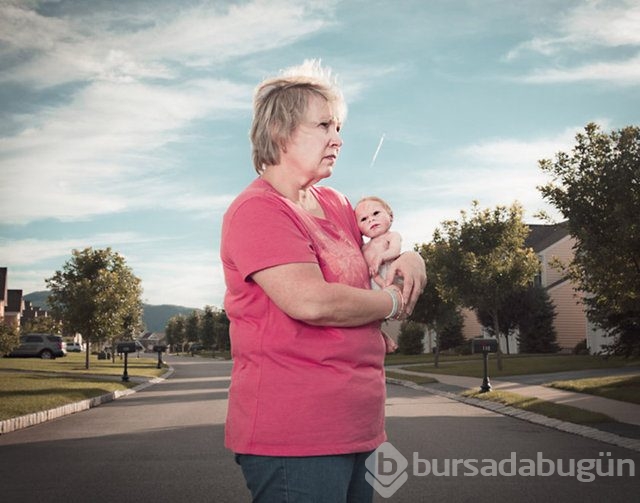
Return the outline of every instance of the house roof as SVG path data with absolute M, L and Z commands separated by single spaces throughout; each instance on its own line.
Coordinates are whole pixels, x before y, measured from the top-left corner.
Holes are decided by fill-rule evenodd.
M 14 312 L 21 313 L 23 306 L 23 297 L 22 299 L 23 291 L 21 290 L 16 290 L 12 289 L 7 291 L 8 297 L 6 305 L 6 310 L 9 312 Z
M 0 267 L 0 301 L 5 301 L 7 300 L 6 296 L 7 288 L 7 268 L 5 267 Z
M 525 246 L 531 247 L 536 253 L 541 251 L 547 248 L 569 234 L 567 221 L 556 224 L 529 224 L 530 233 L 525 242 Z

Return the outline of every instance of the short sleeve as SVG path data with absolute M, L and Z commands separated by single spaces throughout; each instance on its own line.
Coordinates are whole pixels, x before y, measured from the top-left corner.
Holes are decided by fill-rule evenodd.
M 264 195 L 260 197 L 252 197 L 245 200 L 225 216 L 223 228 L 223 242 L 222 259 L 230 266 L 237 270 L 244 280 L 256 272 L 267 268 L 289 263 L 318 262 L 313 248 L 313 244 L 307 232 L 286 204 L 275 198 Z

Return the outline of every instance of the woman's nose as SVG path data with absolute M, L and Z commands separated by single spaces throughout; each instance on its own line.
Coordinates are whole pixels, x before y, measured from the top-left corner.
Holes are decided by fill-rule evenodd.
M 343 141 L 340 135 L 339 131 L 338 131 L 334 129 L 334 132 L 331 139 L 331 145 L 339 148 L 343 145 Z

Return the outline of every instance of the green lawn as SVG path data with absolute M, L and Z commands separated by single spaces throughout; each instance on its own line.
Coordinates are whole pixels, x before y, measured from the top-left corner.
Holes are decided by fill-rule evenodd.
M 496 355 L 489 355 L 488 375 L 495 378 L 518 375 L 540 374 L 565 371 L 635 366 L 640 370 L 640 359 L 631 360 L 620 357 L 603 358 L 598 356 L 580 355 L 548 355 L 543 356 L 535 355 L 503 355 L 503 368 L 500 372 L 497 368 Z M 463 360 L 441 360 L 439 368 L 434 367 L 432 363 L 420 365 L 413 365 L 404 368 L 408 370 L 437 374 L 457 375 L 482 378 L 483 374 L 483 364 L 481 355 L 472 355 Z
M 628 376 L 612 376 L 596 378 L 589 378 L 565 381 L 556 381 L 548 384 L 548 386 L 565 390 L 596 395 L 607 398 L 640 404 L 640 374 Z
M 603 414 L 585 410 L 570 406 L 549 402 L 533 397 L 527 397 L 514 393 L 498 390 L 491 391 L 486 393 L 481 393 L 476 390 L 463 393 L 464 396 L 493 401 L 548 417 L 577 424 L 582 424 L 587 425 L 615 421 L 611 418 Z
M 157 369 L 157 359 L 144 357 L 138 359 L 133 355 L 128 357 L 127 372 L 132 381 L 126 382 L 121 381 L 125 362 L 118 357 L 114 363 L 110 360 L 98 360 L 95 355 L 91 355 L 90 370 L 85 370 L 85 355 L 75 353 L 53 360 L 43 360 L 35 358 L 0 358 L 0 420 L 49 409 L 119 390 L 130 388 L 139 383 L 135 378 L 140 377 L 147 379 L 156 377 L 164 373 L 167 369 Z
M 115 362 L 108 360 L 98 360 L 96 355 L 90 355 L 90 370 L 85 369 L 85 353 L 70 353 L 64 357 L 51 360 L 44 360 L 36 358 L 0 358 L 0 372 L 5 370 L 62 373 L 78 374 L 105 375 L 114 376 L 123 374 L 124 360 L 117 356 Z M 129 376 L 156 377 L 164 373 L 164 369 L 157 369 L 157 357 L 151 357 L 147 356 L 138 358 L 134 354 L 128 356 L 127 369 Z
M 45 375 L 40 373 L 8 372 L 2 371 L 0 375 L 0 420 L 6 419 L 53 408 L 109 393 L 118 390 L 122 390 L 133 387 L 137 384 L 131 381 L 126 383 L 118 380 L 107 381 L 93 378 L 89 379 L 80 376 L 74 377 Z

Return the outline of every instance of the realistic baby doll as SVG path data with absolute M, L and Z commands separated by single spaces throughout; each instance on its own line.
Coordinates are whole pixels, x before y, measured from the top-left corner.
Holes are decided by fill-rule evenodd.
M 385 276 L 389 264 L 401 254 L 401 237 L 399 233 L 390 230 L 393 219 L 393 213 L 389 205 L 383 200 L 373 195 L 360 200 L 355 208 L 355 214 L 358 226 L 362 234 L 370 239 L 362 247 L 363 256 L 369 268 L 372 289 L 383 289 L 385 285 Z M 383 332 L 387 352 L 392 354 L 397 348 L 397 344 Z

